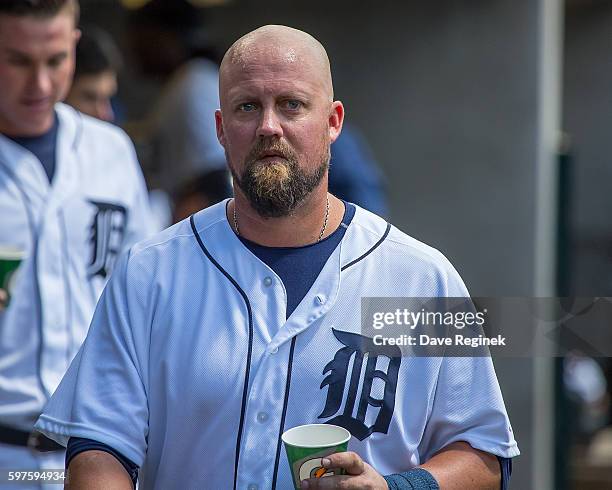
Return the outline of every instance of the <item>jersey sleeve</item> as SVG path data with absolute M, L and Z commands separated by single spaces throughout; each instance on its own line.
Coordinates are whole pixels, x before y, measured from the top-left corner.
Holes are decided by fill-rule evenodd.
M 427 461 L 437 452 L 453 442 L 465 441 L 475 448 L 503 458 L 510 458 L 520 454 L 511 426 L 491 357 L 456 357 L 448 355 L 441 359 L 432 405 L 426 428 L 419 447 L 422 462 Z M 446 258 L 442 259 L 444 273 L 440 275 L 439 297 L 468 298 L 470 294 L 459 274 Z M 443 303 L 445 308 L 449 306 Z
M 419 448 L 422 463 L 429 460 L 434 454 L 453 442 L 464 441 L 470 444 L 473 448 L 506 458 L 510 458 L 520 454 L 512 430 L 492 362 L 491 357 L 444 357 L 442 359 L 430 414 Z
M 133 274 L 134 280 L 130 280 L 128 255 L 124 253 L 102 295 L 97 307 L 86 339 L 59 386 L 40 416 L 35 428 L 65 446 L 70 437 L 88 438 L 109 445 L 139 466 L 143 463 L 147 447 L 148 421 L 148 411 L 146 381 L 147 377 L 148 337 L 145 327 L 133 330 L 132 325 L 146 326 L 146 320 L 142 317 L 144 288 L 142 275 Z

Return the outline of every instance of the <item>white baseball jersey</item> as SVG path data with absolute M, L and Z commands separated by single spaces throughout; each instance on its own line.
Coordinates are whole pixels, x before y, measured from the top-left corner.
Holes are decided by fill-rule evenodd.
M 361 296 L 465 296 L 467 291 L 455 270 L 440 253 L 404 234 L 381 219 L 359 207 L 339 246 L 335 249 L 304 299 L 287 320 L 285 288 L 277 275 L 246 248 L 232 230 L 226 218 L 226 201 L 207 209 L 137 245 L 122 258 L 99 303 L 87 339 L 37 424 L 37 428 L 64 445 L 69 436 L 89 438 L 108 444 L 141 467 L 141 488 L 292 489 L 290 472 L 280 437 L 284 430 L 300 424 L 329 422 L 349 428 L 353 436 L 348 446 L 383 474 L 405 471 L 429 459 L 437 450 L 460 439 L 479 449 L 505 457 L 519 455 L 490 358 L 445 358 L 387 357 L 369 352 L 360 331 Z
M 0 245 L 17 247 L 27 253 L 20 267 L 9 307 L 0 314 L 0 424 L 25 430 L 31 430 L 47 399 L 57 386 L 85 337 L 96 304 L 119 252 L 148 235 L 149 217 L 146 190 L 132 144 L 122 131 L 113 126 L 83 115 L 66 105 L 57 103 L 58 125 L 55 174 L 51 185 L 39 160 L 27 150 L 0 134 Z

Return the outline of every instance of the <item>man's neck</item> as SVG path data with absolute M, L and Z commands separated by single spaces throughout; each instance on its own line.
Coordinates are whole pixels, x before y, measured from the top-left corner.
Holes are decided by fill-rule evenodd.
M 327 203 L 326 196 L 326 191 L 320 191 L 317 195 L 313 195 L 303 204 L 290 215 L 276 218 L 265 218 L 260 216 L 250 205 L 245 196 L 235 189 L 235 197 L 227 208 L 228 220 L 235 232 L 234 209 L 236 210 L 236 220 L 238 224 L 238 234 L 242 237 L 255 243 L 270 247 L 297 247 L 315 243 L 319 240 L 325 221 Z M 322 239 L 326 237 L 335 231 L 339 225 L 344 215 L 344 203 L 329 193 L 329 214 Z

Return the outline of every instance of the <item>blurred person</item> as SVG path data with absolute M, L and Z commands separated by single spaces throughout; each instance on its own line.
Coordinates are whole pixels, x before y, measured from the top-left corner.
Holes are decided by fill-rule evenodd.
M 149 218 L 146 190 L 133 147 L 126 135 L 115 127 L 84 115 L 61 103 L 69 88 L 74 69 L 75 49 L 80 33 L 76 28 L 79 12 L 78 0 L 3 0 L 0 4 L 0 194 L 0 247 L 19 250 L 24 256 L 10 290 L 10 302 L 5 292 L 0 315 L 0 470 L 22 470 L 57 469 L 63 467 L 63 448 L 40 434 L 32 432 L 34 422 L 61 379 L 84 338 L 96 304 L 119 253 L 131 244 L 147 235 Z M 30 485 L 38 489 L 40 480 Z
M 345 200 L 352 202 L 382 217 L 387 217 L 389 212 L 385 178 L 364 136 L 354 124 L 345 124 L 341 134 L 331 147 L 331 155 L 329 177 L 330 192 Z
M 609 401 L 608 388 L 605 375 L 599 363 L 594 359 L 576 350 L 571 350 L 563 360 L 563 378 L 565 388 L 573 405 L 572 412 L 576 418 L 578 423 L 574 424 L 572 428 L 582 440 L 588 439 L 596 432 L 608 423 L 608 416 Z
M 206 173 L 198 178 L 194 178 L 176 194 L 172 223 L 176 223 L 203 209 L 223 200 L 231 191 L 231 183 L 226 171 L 220 170 Z
M 288 428 L 316 422 L 340 425 L 351 433 L 350 452 L 306 458 L 300 471 L 302 488 L 353 488 L 357 489 L 438 488 L 493 489 L 506 488 L 511 458 L 519 454 L 490 357 L 405 357 L 397 345 L 378 346 L 361 332 L 361 297 L 467 297 L 467 290 L 455 269 L 441 253 L 410 237 L 376 215 L 327 192 L 330 146 L 342 131 L 344 107 L 334 96 L 330 64 L 324 47 L 309 34 L 284 26 L 265 26 L 243 36 L 225 53 L 220 72 L 221 107 L 215 114 L 217 132 L 235 182 L 234 197 L 203 210 L 132 248 L 121 260 L 102 297 L 84 345 L 36 426 L 68 448 L 67 459 L 72 488 L 131 488 L 137 477 L 140 488 L 287 489 L 294 487 L 289 464 L 282 453 L 281 434 Z M 347 475 L 307 478 L 332 468 L 345 469 Z
M 115 122 L 115 114 L 113 108 L 112 99 L 117 93 L 117 76 L 123 64 L 122 56 L 116 44 L 107 32 L 95 26 L 86 26 L 81 32 L 81 36 L 76 48 L 76 64 L 73 82 L 65 102 L 87 115 L 109 122 Z M 158 191 L 149 192 L 149 201 L 151 213 L 151 226 L 154 231 L 158 231 L 166 227 L 171 221 L 171 209 L 170 202 L 166 193 Z
M 113 122 L 115 117 L 111 101 L 117 91 L 117 76 L 122 64 L 122 58 L 120 52 L 109 34 L 100 28 L 93 26 L 88 26 L 81 29 L 81 35 L 76 48 L 76 64 L 73 82 L 65 102 L 83 113 L 105 121 Z
M 138 142 L 147 147 L 146 156 L 141 159 L 149 187 L 153 189 L 160 189 L 167 193 L 172 206 L 184 207 L 177 199 L 192 187 L 195 181 L 203 182 L 209 173 L 211 184 L 225 180 L 217 178 L 219 173 L 227 174 L 223 149 L 216 138 L 214 112 L 219 107 L 218 90 L 218 56 L 205 38 L 203 12 L 185 0 L 152 0 L 143 7 L 130 12 L 128 24 L 129 39 L 139 67 L 144 75 L 160 80 L 164 84 L 160 95 L 146 121 L 142 124 Z M 213 204 L 230 195 L 230 190 L 226 185 L 203 197 L 206 202 Z

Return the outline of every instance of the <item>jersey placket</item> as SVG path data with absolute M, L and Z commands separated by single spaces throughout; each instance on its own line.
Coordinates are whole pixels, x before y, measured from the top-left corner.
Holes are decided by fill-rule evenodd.
M 292 367 L 292 351 L 300 346 L 298 334 L 306 329 L 317 325 L 325 313 L 333 306 L 338 290 L 340 274 L 338 247 L 309 291 L 290 317 L 274 335 L 261 356 L 260 360 L 252 360 L 257 370 L 252 372 L 251 381 L 245 416 L 245 423 L 238 469 L 238 478 L 236 488 L 256 490 L 272 488 L 273 473 L 275 469 L 280 435 L 285 430 L 283 416 L 290 386 L 287 380 Z M 264 276 L 263 282 L 266 286 L 266 279 L 270 279 L 277 284 L 269 284 L 267 288 L 275 304 L 286 304 L 286 295 L 280 279 L 269 269 L 269 273 Z M 279 458 L 285 458 L 284 451 L 281 447 Z
M 60 213 L 64 202 L 71 198 L 77 188 L 76 157 L 73 147 L 72 127 L 66 128 L 64 123 L 58 131 L 58 139 L 56 172 L 44 210 L 39 230 L 39 242 L 55 245 L 37 248 L 37 273 L 39 278 L 42 309 L 46 314 L 41 318 L 43 335 L 41 357 L 41 376 L 46 391 L 51 394 L 59 383 L 71 360 L 66 346 L 70 346 L 70 328 L 69 307 L 68 303 L 71 299 L 68 294 L 68 265 L 64 250 L 66 238 L 62 229 Z

